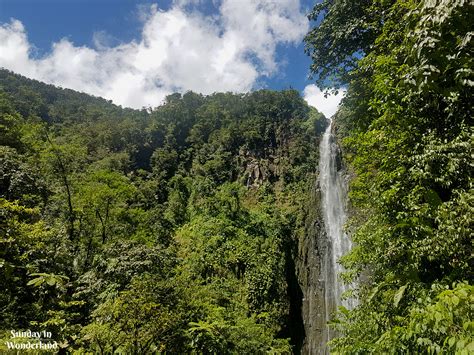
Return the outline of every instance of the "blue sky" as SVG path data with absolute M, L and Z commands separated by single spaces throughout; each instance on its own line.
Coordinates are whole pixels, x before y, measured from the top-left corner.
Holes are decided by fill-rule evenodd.
M 307 79 L 310 60 L 304 53 L 303 38 L 310 27 L 306 15 L 313 5 L 313 1 L 303 0 L 179 0 L 153 1 L 117 0 L 0 0 L 0 66 L 36 79 L 111 99 L 118 104 L 131 107 L 156 106 L 171 92 L 191 90 L 208 94 L 217 91 L 244 92 L 261 88 L 282 89 L 291 87 L 301 91 L 308 101 L 327 115 L 331 115 L 340 98 L 324 100 L 321 92 Z

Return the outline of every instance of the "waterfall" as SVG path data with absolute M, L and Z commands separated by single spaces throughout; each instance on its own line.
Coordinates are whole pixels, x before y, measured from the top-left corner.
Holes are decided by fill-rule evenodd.
M 341 297 L 344 292 L 350 288 L 350 285 L 345 284 L 339 279 L 338 275 L 343 271 L 343 267 L 337 261 L 351 249 L 351 241 L 344 231 L 344 227 L 347 217 L 346 212 L 347 190 L 347 184 L 344 177 L 340 162 L 340 158 L 339 150 L 332 131 L 332 121 L 324 133 L 320 146 L 320 163 L 319 167 L 320 173 L 319 180 L 321 192 L 321 207 L 327 239 L 326 244 L 326 252 L 323 258 L 321 268 L 321 277 L 324 287 L 324 294 L 325 320 L 329 321 L 333 312 L 341 305 L 351 310 L 356 304 L 356 300 L 352 299 L 342 300 Z M 330 340 L 333 336 L 332 332 L 326 327 L 321 346 L 326 353 L 325 343 Z
M 355 308 L 357 301 L 353 299 L 342 300 L 341 296 L 352 285 L 345 285 L 337 278 L 343 269 L 337 262 L 340 257 L 347 253 L 351 248 L 351 241 L 344 231 L 344 226 L 346 222 L 347 192 L 346 176 L 342 167 L 340 150 L 332 133 L 332 121 L 320 141 L 319 178 L 311 192 L 304 236 L 298 242 L 298 257 L 296 261 L 297 276 L 303 295 L 301 307 L 304 329 L 304 342 L 301 349 L 301 355 L 328 354 L 326 343 L 337 335 L 327 327 L 327 323 L 338 306 L 343 305 L 349 309 Z

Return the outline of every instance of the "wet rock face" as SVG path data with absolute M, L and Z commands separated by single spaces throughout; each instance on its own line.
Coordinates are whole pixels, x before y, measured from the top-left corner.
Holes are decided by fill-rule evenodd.
M 338 145 L 337 150 L 337 154 L 335 160 L 336 169 L 338 172 L 344 169 L 343 161 L 342 158 L 342 154 L 341 150 Z
M 336 335 L 333 330 L 328 328 L 327 323 L 333 313 L 341 304 L 350 309 L 353 307 L 355 300 L 343 300 L 341 295 L 350 287 L 341 283 L 336 276 L 344 270 L 337 260 L 351 249 L 351 242 L 344 230 L 344 226 L 347 215 L 347 178 L 340 148 L 329 126 L 321 141 L 320 148 L 319 175 L 312 190 L 310 199 L 307 208 L 305 231 L 298 242 L 298 256 L 296 266 L 297 273 L 303 295 L 301 310 L 305 335 L 304 343 L 301 349 L 302 354 L 329 354 L 326 343 Z
M 298 255 L 296 265 L 297 274 L 303 295 L 302 307 L 301 311 L 304 325 L 305 337 L 301 351 L 301 354 L 326 354 L 326 349 L 322 346 L 327 340 L 325 308 L 325 294 L 324 279 L 321 275 L 321 266 L 327 251 L 327 240 L 321 210 L 321 205 L 320 201 L 321 197 L 319 187 L 316 183 L 313 189 L 307 217 L 304 236 L 299 240 L 298 247 Z

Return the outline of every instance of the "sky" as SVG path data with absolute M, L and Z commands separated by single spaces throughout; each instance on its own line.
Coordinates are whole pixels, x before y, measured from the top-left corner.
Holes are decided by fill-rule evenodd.
M 138 108 L 159 106 L 167 94 L 192 90 L 204 94 L 223 91 L 241 93 L 265 88 L 278 90 L 292 88 L 299 90 L 307 102 L 329 117 L 333 115 L 344 93 L 327 98 L 308 78 L 310 59 L 304 52 L 303 38 L 311 26 L 306 16 L 314 4 L 312 0 L 142 0 L 0 0 L 0 66 L 31 78 L 109 99 L 120 106 Z

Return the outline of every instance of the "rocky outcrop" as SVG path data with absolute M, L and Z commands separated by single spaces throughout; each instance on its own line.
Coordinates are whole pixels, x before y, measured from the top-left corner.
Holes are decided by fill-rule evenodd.
M 284 174 L 283 167 L 288 165 L 288 158 L 282 150 L 264 149 L 264 154 L 260 156 L 254 152 L 248 151 L 250 150 L 241 149 L 238 158 L 241 165 L 245 167 L 241 173 L 247 187 L 257 187 L 261 185 L 266 181 L 276 181 Z

